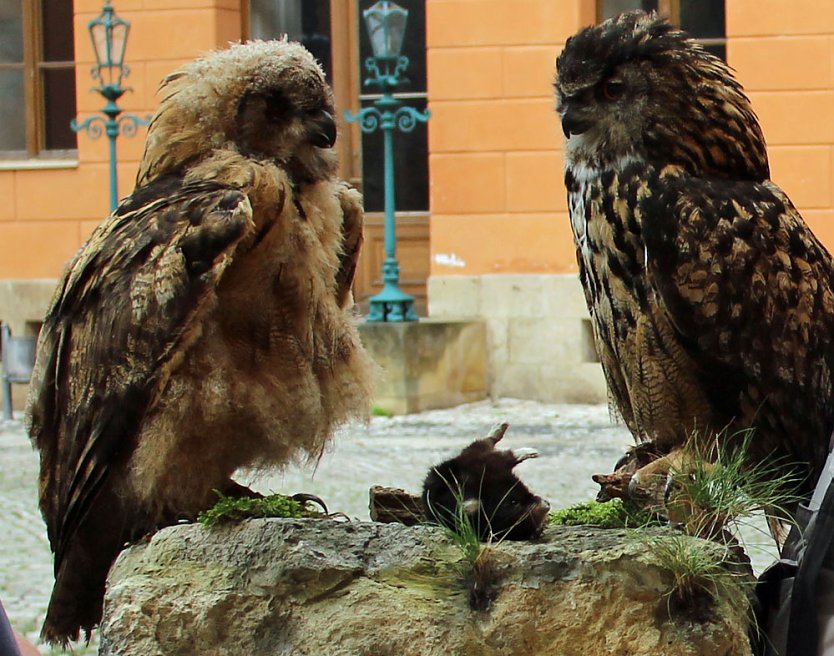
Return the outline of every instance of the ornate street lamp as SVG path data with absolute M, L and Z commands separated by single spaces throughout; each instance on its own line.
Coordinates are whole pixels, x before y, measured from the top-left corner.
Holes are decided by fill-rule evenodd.
M 111 211 L 117 207 L 118 201 L 116 161 L 116 139 L 120 133 L 128 137 L 135 136 L 138 126 L 149 124 L 149 117 L 144 119 L 132 114 L 123 114 L 116 102 L 129 88 L 122 88 L 122 79 L 129 74 L 129 69 L 124 63 L 124 59 L 130 24 L 117 16 L 109 0 L 105 0 L 101 15 L 87 23 L 97 63 L 91 70 L 91 75 L 100 85 L 90 90 L 98 92 L 107 102 L 100 115 L 92 116 L 79 125 L 74 118 L 71 122 L 71 127 L 75 132 L 86 131 L 92 139 L 100 138 L 103 129 L 109 140 L 110 186 L 110 199 Z
M 428 110 L 422 112 L 403 104 L 391 94 L 404 81 L 400 77 L 408 67 L 409 59 L 401 53 L 408 12 L 394 2 L 381 0 L 363 12 L 374 55 L 365 60 L 365 68 L 372 75 L 363 82 L 365 86 L 378 87 L 382 95 L 369 107 L 362 109 L 356 114 L 345 112 L 345 119 L 350 122 L 359 121 L 362 132 L 371 133 L 379 129 L 383 130 L 384 156 L 384 242 L 386 257 L 382 266 L 383 290 L 370 298 L 369 322 L 392 321 L 416 321 L 418 317 L 414 308 L 414 297 L 404 293 L 399 286 L 399 264 L 396 258 L 395 193 L 392 132 L 396 129 L 406 133 L 412 131 L 419 122 L 426 122 L 430 116 Z

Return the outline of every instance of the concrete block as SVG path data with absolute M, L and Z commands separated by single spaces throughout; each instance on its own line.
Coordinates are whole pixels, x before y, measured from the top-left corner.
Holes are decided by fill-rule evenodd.
M 507 318 L 523 317 L 528 318 L 541 318 L 546 316 L 548 305 L 544 298 L 544 275 L 507 274 L 482 276 L 481 289 L 483 297 L 481 310 L 484 317 Z
M 41 323 L 50 303 L 57 281 L 53 279 L 7 279 L 0 281 L 0 322 L 8 323 L 14 336 L 37 336 Z M 12 386 L 12 406 L 15 411 L 23 411 L 29 385 L 15 382 Z
M 502 367 L 493 382 L 493 394 L 497 397 L 506 397 L 535 400 L 542 400 L 546 395 L 542 384 L 541 365 L 535 365 L 508 363 Z
M 487 343 L 490 361 L 495 368 L 499 368 L 510 360 L 509 349 L 509 319 L 500 318 L 500 319 L 486 319 L 487 333 Z
M 55 290 L 57 279 L 6 279 L 0 281 L 0 321 L 9 324 L 14 335 L 36 335 L 39 327 L 48 308 Z
M 568 318 L 578 318 L 585 319 L 590 318 L 583 290 L 577 273 L 542 276 L 542 286 L 546 316 L 558 316 Z
M 428 303 L 429 315 L 432 319 L 449 320 L 475 319 L 480 317 L 481 293 L 481 276 L 429 276 L 427 283 Z
M 509 361 L 518 364 L 538 364 L 548 363 L 557 368 L 565 369 L 581 362 L 582 350 L 576 347 L 581 343 L 581 333 L 582 327 L 580 319 L 565 319 L 559 318 L 533 319 L 519 318 L 508 321 Z
M 374 395 L 374 405 L 394 414 L 405 414 L 435 408 L 449 407 L 486 398 L 488 393 L 486 331 L 484 323 L 480 321 L 444 321 L 426 320 L 418 322 L 394 323 L 365 323 L 360 325 L 360 335 L 371 356 L 383 370 Z
M 577 274 L 530 274 L 490 275 L 479 276 L 433 276 L 429 282 L 429 304 L 432 316 L 448 318 L 466 313 L 470 318 L 479 317 L 486 323 L 489 376 L 489 395 L 493 397 L 507 396 L 554 402 L 604 402 L 607 398 L 605 382 L 594 348 L 587 307 Z
M 587 362 L 576 364 L 570 368 L 570 376 L 566 376 L 564 371 L 560 371 L 554 366 L 543 366 L 541 374 L 541 386 L 544 391 L 541 400 L 552 402 L 590 404 L 606 403 L 608 399 L 607 387 L 601 367 L 598 363 Z

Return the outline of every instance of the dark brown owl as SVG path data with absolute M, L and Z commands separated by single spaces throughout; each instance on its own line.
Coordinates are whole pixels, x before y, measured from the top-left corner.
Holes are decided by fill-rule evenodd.
M 368 413 L 372 369 L 353 325 L 351 286 L 362 234 L 361 196 L 336 178 L 334 103 L 320 66 L 301 45 L 284 42 L 253 42 L 209 55 L 179 69 L 163 80 L 161 105 L 151 123 L 135 191 L 100 226 L 73 259 L 59 285 L 41 332 L 28 412 L 31 437 L 41 456 L 40 501 L 55 559 L 55 584 L 43 630 L 45 640 L 64 644 L 99 623 L 106 572 L 125 542 L 212 505 L 214 489 L 244 493 L 230 478 L 239 466 L 282 465 L 297 459 L 318 458 L 337 424 Z
M 669 452 L 694 433 L 755 427 L 747 456 L 750 463 L 775 460 L 800 464 L 808 490 L 824 464 L 834 420 L 831 377 L 834 370 L 834 306 L 832 258 L 808 228 L 783 191 L 770 180 L 764 137 L 749 101 L 725 63 L 704 50 L 683 33 L 651 13 L 630 12 L 581 31 L 569 39 L 557 62 L 556 105 L 565 135 L 565 178 L 581 280 L 592 319 L 596 346 L 614 404 L 638 441 L 652 441 L 659 453 Z

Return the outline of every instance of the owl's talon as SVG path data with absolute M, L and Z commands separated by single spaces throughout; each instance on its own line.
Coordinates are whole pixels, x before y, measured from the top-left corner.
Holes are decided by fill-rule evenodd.
M 664 493 L 663 497 L 664 505 L 668 505 L 671 497 L 674 486 L 675 478 L 671 470 L 667 475 L 664 488 Z
M 633 500 L 637 500 L 646 496 L 640 492 L 639 487 L 640 478 L 639 476 L 639 472 L 637 472 L 630 477 L 628 485 L 628 497 Z
M 318 505 L 322 510 L 324 514 L 330 516 L 328 509 L 324 501 L 319 497 L 315 495 L 307 493 L 297 493 L 289 497 L 293 500 L 306 507 L 306 503 L 312 503 Z M 334 516 L 340 514 L 335 512 Z

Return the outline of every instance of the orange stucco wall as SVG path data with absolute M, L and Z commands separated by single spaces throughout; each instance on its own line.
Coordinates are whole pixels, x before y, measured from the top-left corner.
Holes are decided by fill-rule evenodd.
M 78 137 L 78 165 L 67 168 L 31 168 L 0 161 L 0 270 L 0 278 L 49 278 L 58 276 L 66 262 L 109 210 L 108 142 L 104 136 L 94 141 L 82 132 Z M 239 0 L 118 0 L 114 5 L 118 15 L 131 23 L 126 59 L 132 71 L 123 84 L 133 88 L 118 102 L 123 111 L 146 115 L 156 107 L 155 91 L 163 76 L 198 53 L 223 45 L 240 37 Z M 94 85 L 89 73 L 94 59 L 86 24 L 101 12 L 102 0 L 74 0 L 75 20 L 75 47 L 78 115 L 82 120 L 105 105 L 99 94 L 87 91 Z M 134 138 L 121 137 L 117 140 L 119 191 L 121 197 L 131 192 L 142 151 L 145 131 L 142 127 Z
M 811 227 L 830 250 L 834 250 L 834 197 L 831 192 L 834 181 L 834 12 L 834 4 L 828 0 L 795 0 L 789 3 L 778 0 L 727 0 L 728 61 L 745 87 L 759 117 L 768 143 L 772 179 L 786 191 Z
M 433 275 L 570 272 L 576 270 L 562 179 L 562 136 L 553 110 L 552 81 L 555 58 L 570 33 L 595 21 L 596 0 L 426 0 L 431 189 L 431 250 Z M 773 179 L 785 188 L 814 230 L 830 248 L 834 245 L 834 3 L 830 0 L 727 0 L 728 58 L 749 93 L 769 141 Z M 57 277 L 64 264 L 108 210 L 107 140 L 78 136 L 78 165 L 67 168 L 16 168 L 0 163 L 0 279 Z M 126 82 L 134 89 L 119 101 L 124 110 L 145 115 L 155 108 L 158 80 L 182 62 L 240 36 L 240 0 L 116 0 L 117 13 L 132 23 L 127 57 L 132 71 Z M 74 0 L 79 115 L 83 119 L 104 104 L 98 94 L 88 92 L 93 58 L 85 24 L 101 11 L 101 0 Z M 144 135 L 142 128 L 136 138 L 119 138 L 119 195 L 130 193 Z
M 553 109 L 552 86 L 555 59 L 568 36 L 582 26 L 595 22 L 595 0 L 427 0 L 429 97 L 430 101 L 431 230 L 432 276 L 514 273 L 569 272 L 576 270 L 562 179 L 562 137 Z M 830 248 L 834 246 L 834 26 L 834 3 L 829 0 L 727 0 L 728 60 L 747 89 L 761 121 L 769 146 L 773 179 L 786 190 L 814 230 Z
M 595 19 L 595 2 L 588 0 L 427 0 L 428 90 L 432 117 L 429 123 L 432 275 L 545 272 L 569 270 L 575 265 L 562 178 L 562 136 L 553 111 L 552 87 L 555 57 L 569 35 Z

